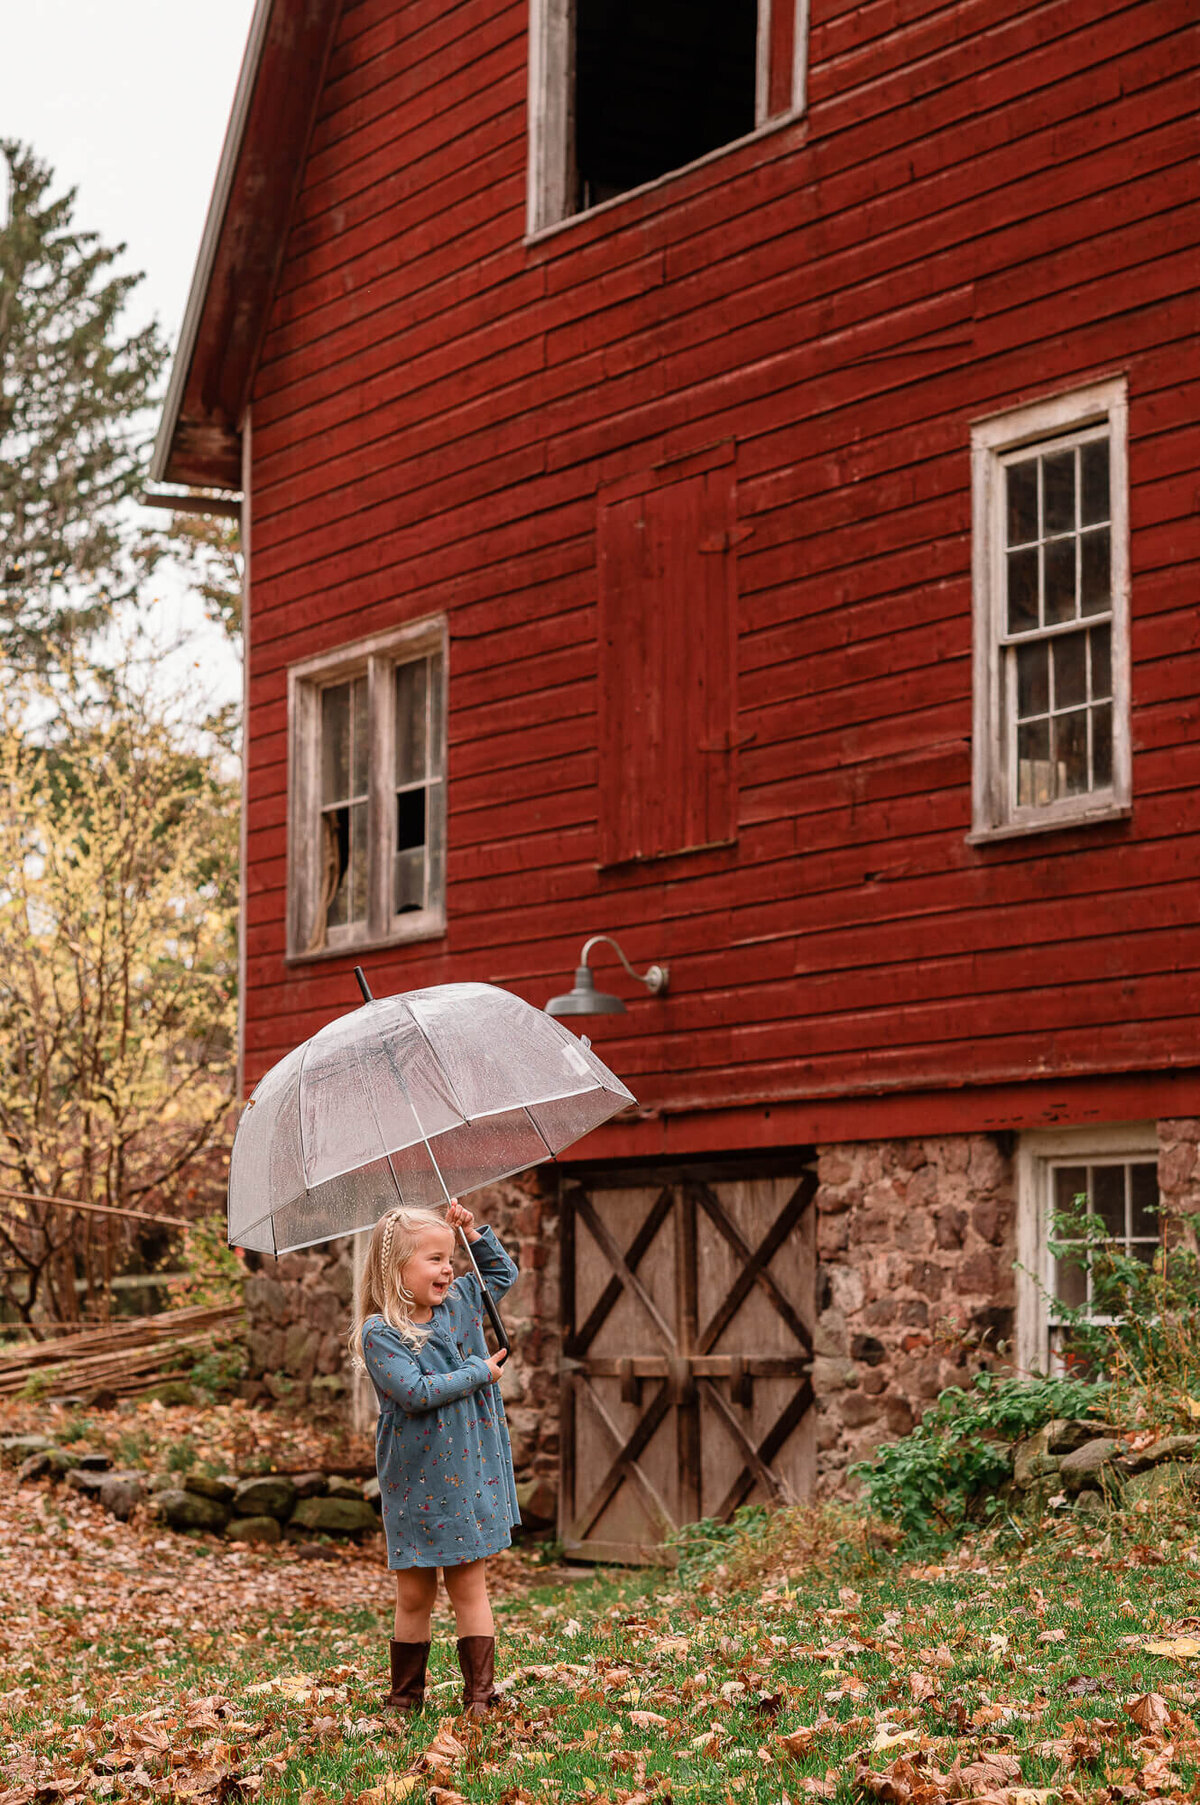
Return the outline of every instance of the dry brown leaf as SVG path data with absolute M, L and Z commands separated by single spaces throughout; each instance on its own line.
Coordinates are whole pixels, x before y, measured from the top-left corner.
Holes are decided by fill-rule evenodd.
M 422 1778 L 415 1774 L 391 1774 L 382 1783 L 357 1795 L 358 1805 L 392 1805 L 411 1796 L 424 1786 Z
M 637 1728 L 667 1727 L 669 1721 L 666 1717 L 651 1711 L 634 1709 L 629 1714 L 631 1723 Z
M 1042 1631 L 1036 1639 L 1038 1644 L 1053 1644 L 1065 1641 L 1067 1632 L 1062 1628 Z
M 918 1702 L 923 1702 L 935 1696 L 937 1689 L 936 1681 L 929 1675 L 920 1671 L 911 1671 L 906 1678 L 911 1697 Z
M 960 1768 L 955 1765 L 962 1783 L 974 1794 L 1006 1790 L 1010 1783 L 1020 1779 L 1021 1770 L 1019 1761 L 1013 1756 L 1002 1750 L 989 1750 L 981 1759 Z
M 1126 1713 L 1145 1734 L 1162 1734 L 1169 1721 L 1169 1707 L 1161 1694 L 1151 1692 L 1134 1697 L 1125 1707 Z
M 1176 1659 L 1189 1659 L 1200 1655 L 1200 1638 L 1182 1636 L 1180 1637 L 1148 1639 L 1141 1642 L 1140 1647 L 1144 1652 L 1161 1657 Z

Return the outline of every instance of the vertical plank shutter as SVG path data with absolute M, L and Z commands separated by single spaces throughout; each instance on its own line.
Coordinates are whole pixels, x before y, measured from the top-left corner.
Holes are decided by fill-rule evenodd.
M 732 841 L 736 831 L 736 757 L 735 494 L 732 468 L 728 465 L 638 493 L 601 499 L 598 524 L 600 713 L 600 860 L 604 864 L 651 858 Z

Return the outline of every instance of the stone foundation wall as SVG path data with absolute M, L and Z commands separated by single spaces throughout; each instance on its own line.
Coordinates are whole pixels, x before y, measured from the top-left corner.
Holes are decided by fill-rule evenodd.
M 1002 1139 L 983 1135 L 830 1146 L 820 1152 L 817 1200 L 818 1280 L 815 1386 L 818 1403 L 818 1485 L 822 1494 L 842 1489 L 846 1467 L 880 1443 L 906 1433 L 939 1391 L 997 1359 L 997 1344 L 1012 1336 L 1015 1243 L 1013 1170 L 1009 1149 Z M 514 1344 L 503 1390 L 518 1480 L 555 1479 L 558 1471 L 558 1228 L 555 1173 L 540 1169 L 481 1192 L 475 1213 L 493 1226 L 520 1266 L 521 1276 L 501 1307 Z M 352 1381 L 344 1349 L 352 1289 L 352 1244 L 343 1242 L 275 1261 L 260 1260 L 247 1286 L 251 1375 L 247 1391 L 297 1407 L 350 1410 Z M 1174 1124 L 1195 1132 L 1173 1142 L 1172 1183 L 1200 1185 L 1200 1124 Z
M 817 1395 L 818 1489 L 823 1496 L 843 1488 L 846 1467 L 882 1443 L 906 1434 L 942 1388 L 967 1381 L 982 1366 L 997 1363 L 998 1343 L 1011 1339 L 1014 1313 L 1015 1193 L 1011 1153 L 1006 1137 L 977 1135 L 829 1146 L 818 1155 L 818 1309 L 814 1387 Z
M 1159 1142 L 1158 1179 L 1161 1206 L 1164 1212 L 1176 1216 L 1200 1214 L 1200 1118 L 1162 1119 L 1157 1124 Z
M 273 1399 L 282 1405 L 322 1413 L 351 1410 L 354 1384 L 346 1349 L 353 1290 L 353 1242 L 347 1239 L 278 1259 L 250 1256 L 251 1275 L 246 1283 L 248 1377 L 242 1391 L 253 1400 Z M 513 1344 L 502 1387 L 519 1481 L 557 1474 L 558 1310 L 557 1215 L 554 1178 L 536 1171 L 481 1191 L 471 1202 L 479 1221 L 490 1223 L 519 1266 L 521 1276 L 500 1307 Z M 457 1261 L 460 1271 L 466 1264 L 461 1252 Z

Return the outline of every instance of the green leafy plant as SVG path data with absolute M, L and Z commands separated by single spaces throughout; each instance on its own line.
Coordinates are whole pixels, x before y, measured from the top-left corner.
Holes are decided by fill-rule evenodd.
M 198 1451 L 194 1439 L 186 1434 L 172 1443 L 167 1453 L 166 1464 L 169 1471 L 187 1474 L 195 1468 L 198 1457 Z
M 952 1387 L 942 1393 L 913 1432 L 878 1451 L 874 1459 L 851 1466 L 848 1476 L 862 1480 L 872 1510 L 911 1539 L 962 1532 L 969 1522 L 985 1519 L 998 1507 L 997 1493 L 1011 1473 L 1011 1445 L 1056 1418 L 1081 1418 L 1106 1408 L 1108 1386 L 1074 1376 L 1050 1378 L 1002 1376 L 986 1371 L 977 1374 L 970 1388 Z
M 212 1214 L 194 1223 L 185 1230 L 183 1259 L 188 1276 L 176 1291 L 176 1300 L 180 1305 L 218 1307 L 240 1303 L 247 1274 L 238 1255 L 227 1243 L 226 1225 L 222 1215 Z
M 1071 1210 L 1055 1212 L 1049 1249 L 1057 1259 L 1086 1267 L 1091 1279 L 1090 1303 L 1070 1309 L 1054 1299 L 1054 1308 L 1063 1328 L 1063 1358 L 1071 1368 L 1096 1374 L 1111 1385 L 1113 1415 L 1132 1424 L 1141 1420 L 1169 1427 L 1195 1428 L 1200 1409 L 1200 1215 L 1171 1217 L 1166 1238 L 1150 1262 L 1131 1256 L 1110 1239 L 1105 1221 L 1087 1208 L 1086 1196 L 1080 1195 Z
M 246 1376 L 247 1367 L 245 1349 L 237 1344 L 218 1346 L 201 1355 L 192 1367 L 189 1376 L 190 1384 L 211 1403 L 228 1396 L 235 1390 L 238 1382 Z

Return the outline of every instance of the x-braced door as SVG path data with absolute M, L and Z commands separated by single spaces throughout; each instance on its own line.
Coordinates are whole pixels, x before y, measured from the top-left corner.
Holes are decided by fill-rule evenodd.
M 563 1174 L 561 1190 L 562 1330 L 560 1534 L 567 1554 L 587 1559 L 641 1563 L 661 1558 L 661 1544 L 677 1525 L 709 1516 L 725 1521 L 746 1501 L 798 1501 L 809 1492 L 816 1448 L 810 1377 L 815 1290 L 814 1173 L 799 1168 L 784 1176 L 729 1176 L 729 1168 L 717 1166 L 664 1172 Z

